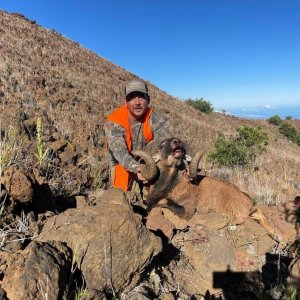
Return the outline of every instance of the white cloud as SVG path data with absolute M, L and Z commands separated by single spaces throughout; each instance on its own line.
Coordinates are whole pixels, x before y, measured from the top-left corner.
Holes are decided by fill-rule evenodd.
M 265 108 L 270 109 L 276 109 L 276 106 L 270 105 L 271 104 L 267 104 L 266 103 Z
M 270 105 L 271 104 L 267 104 L 263 106 L 249 107 L 247 107 L 240 109 L 244 112 L 258 112 L 262 111 L 266 109 L 276 109 L 276 106 Z
M 261 110 L 260 108 L 256 107 L 251 107 L 247 108 L 242 108 L 242 111 L 245 112 L 257 112 Z

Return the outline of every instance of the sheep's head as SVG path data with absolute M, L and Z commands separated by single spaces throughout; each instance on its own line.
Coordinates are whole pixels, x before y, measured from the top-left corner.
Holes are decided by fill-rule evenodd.
M 182 141 L 177 138 L 170 138 L 165 140 L 160 143 L 159 148 L 160 159 L 163 160 L 168 167 L 178 167 L 182 162 L 185 156 L 186 152 L 185 148 L 182 142 Z
M 155 141 L 149 143 L 145 150 L 136 150 L 131 153 L 136 156 L 137 156 L 145 163 L 141 165 L 142 171 L 142 175 L 149 181 L 153 180 L 158 174 L 158 169 L 156 163 L 160 163 L 164 168 L 173 167 L 178 168 L 184 163 L 187 168 L 186 155 L 186 149 L 183 143 L 180 139 L 172 137 L 163 141 L 157 145 Z M 189 166 L 189 177 L 193 179 L 197 177 L 198 167 L 199 163 L 203 155 L 202 151 L 197 152 Z M 156 147 L 155 151 L 152 150 Z

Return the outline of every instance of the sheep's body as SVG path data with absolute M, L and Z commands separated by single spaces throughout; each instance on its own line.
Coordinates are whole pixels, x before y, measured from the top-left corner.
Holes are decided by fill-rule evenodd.
M 183 156 L 174 158 L 174 143 L 175 137 L 164 141 L 154 152 L 152 143 L 151 155 L 156 156 L 157 161 L 158 173 L 152 181 L 147 199 L 148 203 L 148 212 L 156 206 L 166 207 L 172 210 L 176 214 L 183 218 L 188 219 L 197 211 L 201 213 L 218 212 L 228 214 L 228 222 L 232 224 L 238 224 L 243 223 L 248 216 L 253 205 L 250 197 L 235 186 L 235 185 L 213 177 L 199 176 L 192 181 L 188 178 L 185 159 L 185 151 L 182 147 Z M 147 146 L 145 150 L 147 153 Z

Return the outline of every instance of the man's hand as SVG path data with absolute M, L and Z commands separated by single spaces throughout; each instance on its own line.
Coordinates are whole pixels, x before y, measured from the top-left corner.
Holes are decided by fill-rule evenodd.
M 148 182 L 143 176 L 141 173 L 141 169 L 142 168 L 138 167 L 136 168 L 136 172 L 138 180 L 143 182 L 143 184 L 147 184 Z

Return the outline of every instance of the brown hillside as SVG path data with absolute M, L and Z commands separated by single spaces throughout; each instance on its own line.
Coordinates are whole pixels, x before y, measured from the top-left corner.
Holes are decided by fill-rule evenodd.
M 43 121 L 43 138 L 47 148 L 52 149 L 51 156 L 46 172 L 51 183 L 58 189 L 72 182 L 67 173 L 80 174 L 85 178 L 85 186 L 75 182 L 73 190 L 68 191 L 74 193 L 75 187 L 80 190 L 84 188 L 102 187 L 106 177 L 105 172 L 107 168 L 103 123 L 106 115 L 120 104 L 125 82 L 135 75 L 95 54 L 52 30 L 45 29 L 20 15 L 0 11 L 0 88 L 2 133 L 7 139 L 13 135 L 16 141 L 14 161 L 10 163 L 26 166 L 37 166 L 36 151 L 36 119 L 39 115 Z M 247 171 L 211 170 L 211 165 L 203 164 L 208 172 L 221 176 L 233 181 L 256 200 L 272 203 L 290 200 L 299 193 L 300 171 L 300 147 L 283 138 L 278 132 L 276 127 L 264 121 L 247 120 L 216 113 L 206 115 L 198 112 L 184 103 L 149 83 L 152 100 L 152 106 L 165 116 L 174 135 L 187 141 L 193 152 L 198 148 L 211 146 L 219 132 L 228 135 L 235 134 L 235 128 L 242 125 L 262 126 L 270 137 L 270 143 L 266 154 L 258 158 L 255 171 Z M 55 155 L 59 156 L 61 162 L 55 163 Z M 64 167 L 67 171 L 61 172 Z

